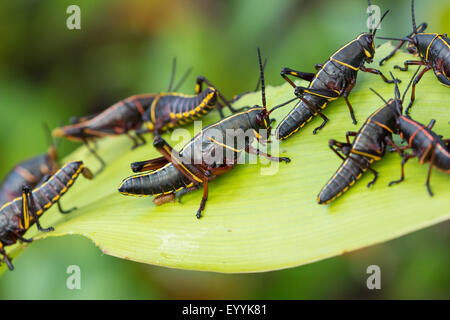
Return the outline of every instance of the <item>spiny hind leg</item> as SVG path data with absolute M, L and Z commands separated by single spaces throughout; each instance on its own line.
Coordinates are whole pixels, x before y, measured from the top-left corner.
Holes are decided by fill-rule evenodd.
M 174 150 L 161 136 L 156 136 L 153 144 L 156 149 L 161 153 L 166 160 L 174 165 L 180 173 L 181 173 L 193 183 L 195 184 L 204 182 L 202 181 L 206 176 L 198 165 L 193 164 L 189 163 L 182 158 L 179 153 Z
M 208 182 L 211 177 L 211 170 L 202 171 L 200 167 L 194 164 L 184 162 L 179 153 L 173 151 L 169 144 L 162 138 L 159 136 L 155 137 L 154 145 L 161 154 L 170 162 L 184 175 L 193 183 L 196 184 L 203 183 L 204 190 L 202 198 L 199 209 L 197 211 L 196 215 L 198 219 L 202 217 L 202 211 L 204 211 L 207 199 L 208 199 Z
M 298 96 L 300 100 L 304 102 L 305 104 L 310 110 L 313 114 L 314 115 L 319 115 L 323 120 L 323 121 L 319 127 L 317 127 L 313 130 L 313 134 L 315 134 L 325 126 L 328 121 L 328 118 L 321 112 L 320 108 L 317 107 L 310 103 L 308 100 L 304 99 L 302 95 L 300 93 Z M 297 92 L 297 88 L 299 88 L 300 87 L 295 87 Z
M 281 70 L 280 74 L 284 80 L 290 84 L 293 88 L 297 88 L 294 82 L 288 77 L 288 75 L 305 80 L 309 82 L 310 82 L 314 79 L 315 73 L 309 73 L 303 72 L 288 68 L 287 69 L 286 67 Z
M 39 231 L 44 232 L 54 231 L 53 227 L 46 228 L 42 228 L 41 223 L 40 225 L 39 217 L 36 213 L 36 209 L 35 200 L 33 195 L 29 186 L 24 186 L 22 189 L 22 212 L 20 221 L 20 225 L 21 229 L 26 230 L 30 227 L 31 223 L 31 218 L 33 218 Z
M 131 170 L 136 173 L 139 172 L 143 172 L 151 170 L 156 170 L 162 167 L 168 163 L 168 162 L 164 156 L 163 157 L 159 157 L 154 159 L 143 161 L 135 162 L 131 163 Z
M 351 144 L 349 143 L 345 143 L 337 141 L 333 139 L 330 139 L 328 144 L 330 149 L 337 155 L 340 159 L 345 160 L 345 156 L 343 156 L 348 154 L 342 150 L 345 148 L 351 149 Z

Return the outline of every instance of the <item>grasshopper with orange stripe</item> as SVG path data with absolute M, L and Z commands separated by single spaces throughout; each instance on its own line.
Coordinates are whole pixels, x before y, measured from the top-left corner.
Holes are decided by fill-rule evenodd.
M 385 83 L 393 83 L 384 76 L 382 72 L 376 69 L 364 67 L 364 64 L 373 60 L 375 53 L 374 39 L 378 26 L 373 29 L 359 35 L 353 40 L 344 45 L 338 50 L 323 64 L 316 64 L 315 66 L 317 73 L 313 73 L 297 71 L 289 68 L 283 68 L 280 75 L 295 89 L 295 93 L 301 100 L 279 124 L 276 129 L 276 135 L 277 139 L 283 140 L 289 137 L 318 115 L 323 119 L 322 125 L 314 129 L 313 134 L 315 134 L 324 127 L 329 120 L 321 111 L 331 102 L 343 96 L 349 110 L 353 125 L 357 123 L 352 106 L 348 99 L 349 95 L 356 83 L 357 75 L 358 71 L 366 72 L 379 75 Z M 288 76 L 293 76 L 308 81 L 309 83 L 308 87 L 297 86 Z M 383 19 L 389 11 L 388 9 L 377 24 L 380 25 Z
M 398 180 L 389 182 L 389 186 L 402 182 L 405 178 L 404 167 L 407 161 L 414 157 L 418 157 L 420 165 L 421 164 L 429 163 L 429 165 L 426 183 L 427 190 L 430 196 L 433 196 L 430 185 L 430 179 L 433 166 L 446 174 L 450 174 L 450 139 L 444 139 L 432 131 L 435 121 L 433 118 L 427 126 L 426 126 L 412 119 L 408 116 L 400 116 L 398 120 L 400 135 L 404 141 L 409 145 L 396 148 L 395 150 L 402 156 L 401 169 L 401 178 Z M 403 150 L 411 149 L 412 153 L 404 153 Z
M 428 33 L 422 32 L 427 28 L 427 23 L 422 23 L 417 28 L 416 24 L 414 10 L 414 0 L 412 0 L 411 5 L 412 20 L 413 32 L 406 37 L 401 39 L 386 37 L 376 37 L 380 39 L 395 40 L 401 40 L 395 48 L 389 55 L 380 61 L 380 65 L 392 57 L 405 42 L 408 42 L 407 47 L 408 52 L 416 56 L 420 56 L 420 60 L 408 60 L 404 62 L 404 67 L 394 66 L 394 68 L 404 71 L 408 71 L 408 66 L 413 65 L 424 65 L 425 67 L 422 71 L 415 79 L 412 87 L 410 103 L 404 113 L 408 116 L 415 99 L 415 88 L 418 83 L 426 72 L 432 69 L 440 83 L 447 87 L 450 87 L 450 43 L 446 34 Z
M 41 154 L 21 162 L 14 167 L 6 176 L 3 180 L 0 186 L 0 205 L 13 200 L 22 194 L 22 187 L 27 184 L 32 190 L 44 182 L 59 169 L 57 146 L 51 137 L 49 129 L 46 124 L 44 128 L 47 134 L 48 132 L 49 147 L 47 153 Z M 58 202 L 58 207 L 61 212 L 65 212 L 60 206 Z
M 10 259 L 5 251 L 5 246 L 12 245 L 18 240 L 25 242 L 32 242 L 32 239 L 28 239 L 23 237 L 26 231 L 35 223 L 39 231 L 45 232 L 54 231 L 52 227 L 46 228 L 42 228 L 39 219 L 52 205 L 59 202 L 61 198 L 73 184 L 80 174 L 91 180 L 93 176 L 89 169 L 84 166 L 82 161 L 73 161 L 66 164 L 45 182 L 34 190 L 28 185 L 23 186 L 21 196 L 3 205 L 0 209 L 0 253 L 7 264 L 10 271 L 14 269 Z
M 297 99 L 296 98 L 275 107 L 268 111 L 266 107 L 266 102 L 263 67 L 261 61 L 260 49 L 258 55 L 260 71 L 260 80 L 262 91 L 262 106 L 255 106 L 248 108 L 244 111 L 236 113 L 206 127 L 182 148 L 180 152 L 173 150 L 169 144 L 159 136 L 155 136 L 154 145 L 163 157 L 131 164 L 133 172 L 145 172 L 124 179 L 119 187 L 119 192 L 125 195 L 138 196 L 155 196 L 154 203 L 158 205 L 174 200 L 176 192 L 180 191 L 181 194 L 198 189 L 203 183 L 203 195 L 200 206 L 196 214 L 197 218 L 201 218 L 208 196 L 208 189 L 209 181 L 233 169 L 241 153 L 245 152 L 263 156 L 273 161 L 291 162 L 289 158 L 272 156 L 252 147 L 252 143 L 255 139 L 264 144 L 270 135 L 272 121 L 269 116 L 272 111 Z M 225 140 L 218 141 L 218 136 L 225 137 Z M 224 155 L 218 160 L 217 155 Z
M 89 142 L 105 136 L 126 134 L 133 142 L 133 149 L 146 143 L 142 133 L 151 132 L 156 135 L 160 134 L 171 128 L 188 123 L 208 113 L 217 107 L 223 119 L 224 116 L 222 112 L 223 103 L 234 113 L 238 111 L 233 108 L 230 103 L 210 81 L 201 76 L 197 78 L 195 94 L 191 96 L 175 92 L 186 77 L 188 71 L 172 92 L 172 78 L 167 92 L 156 94 L 143 94 L 132 96 L 118 102 L 99 114 L 75 119 L 71 125 L 57 128 L 52 132 L 55 137 L 63 137 L 70 140 L 83 142 L 92 154 L 102 164 L 97 174 L 105 168 L 105 162 L 89 144 Z M 203 91 L 203 83 L 209 86 Z M 135 131 L 135 136 L 131 135 L 129 131 Z M 147 128 L 142 128 L 145 122 Z

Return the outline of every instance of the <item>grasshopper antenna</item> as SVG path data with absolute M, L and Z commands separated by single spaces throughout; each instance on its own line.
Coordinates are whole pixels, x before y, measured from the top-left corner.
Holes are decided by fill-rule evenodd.
M 181 86 L 190 74 L 193 68 L 191 66 L 184 74 L 180 80 L 175 87 L 174 89 L 175 93 Z
M 257 48 L 259 65 L 260 71 L 260 77 L 262 96 L 262 103 L 264 108 L 266 109 L 266 101 L 265 88 L 264 73 L 264 69 L 262 64 L 260 48 Z
M 412 0 L 411 3 L 412 22 L 413 28 L 413 33 L 416 34 L 417 34 L 417 28 L 415 18 L 414 1 L 415 0 Z
M 52 135 L 49 127 L 47 122 L 44 122 L 42 123 L 46 138 L 48 146 L 48 152 L 51 158 L 56 159 L 57 159 L 57 152 L 61 139 L 58 139 L 56 142 Z
M 398 85 L 398 83 L 397 79 L 395 79 L 391 71 L 390 73 L 392 79 L 393 79 L 395 86 L 395 98 L 396 100 L 400 100 L 400 93 Z
M 377 39 L 390 40 L 406 41 L 410 42 L 414 41 L 411 38 L 407 37 L 402 38 L 388 37 L 376 37 Z
M 259 77 L 257 83 L 255 90 L 254 91 L 254 92 L 258 91 L 260 86 L 260 81 L 261 81 Z M 267 62 L 267 58 L 265 58 L 263 66 L 263 70 L 265 70 Z
M 375 28 L 373 32 L 373 33 L 374 38 L 378 29 L 381 24 L 381 23 L 385 17 L 389 12 L 391 10 L 387 10 L 383 15 Z
M 51 134 L 51 131 L 49 127 L 47 122 L 43 122 L 42 124 L 45 134 L 48 146 L 51 147 L 56 147 L 55 144 L 55 142 Z
M 275 110 L 286 105 L 287 105 L 296 100 L 300 98 L 296 97 L 294 98 L 289 100 L 272 108 L 271 110 L 270 108 L 269 114 Z
M 171 92 L 174 79 L 176 70 L 176 57 L 174 57 L 172 63 L 172 70 L 170 79 L 168 88 L 168 92 Z
M 380 94 L 373 89 L 374 88 L 369 88 L 372 92 L 376 94 L 386 105 L 387 103 L 387 101 L 380 95 L 382 94 Z

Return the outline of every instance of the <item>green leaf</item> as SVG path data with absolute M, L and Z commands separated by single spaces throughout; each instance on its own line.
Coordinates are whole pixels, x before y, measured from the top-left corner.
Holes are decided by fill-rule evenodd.
M 344 140 L 346 131 L 357 131 L 367 117 L 383 104 L 368 88 L 372 87 L 387 99 L 393 96 L 393 85 L 384 83 L 378 75 L 359 72 L 357 84 L 350 96 L 358 122 L 356 126 L 352 124 L 347 107 L 342 99 L 332 102 L 325 111 L 330 121 L 320 133 L 313 135 L 311 131 L 323 121 L 318 117 L 294 135 L 280 144 L 282 155 L 290 157 L 292 162 L 288 164 L 281 163 L 275 175 L 262 175 L 261 171 L 271 165 L 262 159 L 256 164 L 238 165 L 230 172 L 211 182 L 208 202 L 203 218 L 198 220 L 194 217 L 202 196 L 202 191 L 192 192 L 183 197 L 182 203 L 175 202 L 156 207 L 150 198 L 125 197 L 116 191 L 121 180 L 132 174 L 129 167 L 131 162 L 160 156 L 151 144 L 131 151 L 131 141 L 126 137 L 105 138 L 99 142 L 99 152 L 108 162 L 106 169 L 91 182 L 80 178 L 73 187 L 61 200 L 64 207 L 78 206 L 78 210 L 66 216 L 61 216 L 54 207 L 42 217 L 43 227 L 54 225 L 55 232 L 39 234 L 34 226 L 25 236 L 37 239 L 74 234 L 84 235 L 93 241 L 106 254 L 145 263 L 178 268 L 224 272 L 256 272 L 298 266 L 392 239 L 450 218 L 450 199 L 449 176 L 435 169 L 432 173 L 432 186 L 435 196 L 429 197 L 424 184 L 429 166 L 419 164 L 416 158 L 406 165 L 406 180 L 399 185 L 388 187 L 388 182 L 400 176 L 400 156 L 389 153 L 373 166 L 380 174 L 377 183 L 370 189 L 365 186 L 372 178 L 370 171 L 341 197 L 329 205 L 317 205 L 317 194 L 342 162 L 328 148 L 328 139 Z M 423 78 L 417 87 L 412 116 L 421 123 L 427 123 L 434 117 L 437 121 L 434 131 L 447 137 L 450 136 L 448 117 L 450 91 L 439 83 L 431 70 Z M 269 107 L 290 99 L 294 91 L 288 84 L 277 87 L 267 87 L 267 94 Z M 65 160 L 82 159 L 95 171 L 99 165 L 82 146 Z M 387 75 L 394 65 L 412 58 L 408 53 L 398 53 L 381 70 Z M 251 93 L 240 100 L 237 106 L 261 104 L 260 93 Z M 402 93 L 416 68 L 412 68 L 409 72 L 394 72 L 402 81 L 400 88 Z M 392 48 L 392 44 L 386 44 L 377 49 L 377 59 L 384 57 Z M 219 120 L 218 114 L 214 112 L 203 119 L 205 125 Z M 278 123 L 292 106 L 274 111 Z M 7 249 L 14 256 L 26 245 L 18 244 Z M 163 137 L 179 150 L 180 146 L 167 134 Z M 377 60 L 371 67 L 379 68 Z M 13 262 L 20 264 L 20 257 Z

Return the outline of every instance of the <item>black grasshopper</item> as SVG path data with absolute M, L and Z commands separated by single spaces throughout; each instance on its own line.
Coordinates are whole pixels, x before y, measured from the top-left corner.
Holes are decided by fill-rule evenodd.
M 223 105 L 219 102 L 219 98 L 232 112 L 237 112 L 215 86 L 204 77 L 197 77 L 195 95 L 190 96 L 174 92 L 170 92 L 155 94 L 146 94 L 136 95 L 120 101 L 99 114 L 75 119 L 73 124 L 55 129 L 52 134 L 56 137 L 63 137 L 71 140 L 83 142 L 102 165 L 99 172 L 103 170 L 105 163 L 93 148 L 89 146 L 88 142 L 105 136 L 126 134 L 133 142 L 133 148 L 146 143 L 142 133 L 151 132 L 156 135 L 176 126 L 182 125 L 208 113 L 217 106 L 223 118 L 222 110 Z M 207 88 L 203 91 L 203 84 L 208 84 Z M 134 130 L 136 137 L 129 133 Z M 171 91 L 172 79 L 168 91 Z M 146 129 L 141 128 L 146 122 Z
M 50 152 L 26 160 L 16 165 L 7 175 L 0 186 L 0 204 L 3 204 L 12 200 L 22 194 L 22 185 L 29 185 L 33 188 L 39 185 L 44 180 L 46 176 L 53 175 L 59 167 L 56 161 L 56 153 L 53 153 L 53 150 L 49 150 Z
M 176 152 L 159 136 L 155 137 L 154 146 L 162 153 L 163 157 L 141 162 L 133 163 L 132 168 L 134 172 L 152 170 L 152 171 L 135 175 L 123 180 L 119 188 L 119 192 L 125 195 L 140 196 L 156 196 L 154 202 L 158 205 L 173 200 L 177 191 L 184 193 L 197 189 L 203 184 L 203 195 L 200 206 L 197 212 L 197 218 L 200 218 L 208 197 L 208 187 L 209 181 L 231 170 L 237 162 L 240 155 L 243 151 L 264 156 L 273 161 L 282 161 L 289 162 L 289 158 L 280 158 L 272 156 L 250 146 L 255 139 L 262 143 L 266 142 L 266 138 L 270 136 L 271 122 L 269 115 L 275 109 L 295 100 L 295 98 L 268 111 L 266 107 L 264 76 L 260 53 L 258 49 L 262 95 L 262 106 L 255 106 L 243 111 L 227 117 L 206 127 L 182 148 L 181 152 Z
M 401 178 L 398 180 L 390 182 L 389 186 L 402 182 L 404 179 L 404 167 L 409 158 L 418 157 L 420 164 L 429 163 L 428 173 L 426 181 L 426 187 L 431 197 L 433 194 L 431 190 L 430 183 L 431 172 L 433 167 L 437 168 L 445 173 L 450 174 L 450 148 L 449 150 L 450 139 L 444 139 L 432 131 L 435 121 L 433 118 L 427 126 L 426 126 L 412 119 L 408 116 L 400 116 L 398 120 L 398 126 L 402 139 L 409 144 L 395 149 L 402 156 L 401 169 Z M 412 149 L 411 153 L 402 152 L 407 149 Z
M 280 123 L 276 129 L 276 137 L 281 140 L 285 139 L 295 133 L 307 123 L 315 116 L 319 115 L 323 120 L 322 124 L 318 127 L 314 129 L 313 134 L 315 134 L 324 127 L 328 120 L 321 110 L 325 108 L 330 102 L 343 96 L 349 109 L 353 124 L 357 123 L 354 114 L 353 109 L 348 99 L 350 93 L 356 83 L 358 70 L 380 75 L 383 80 L 388 83 L 392 83 L 379 70 L 365 67 L 365 62 L 372 62 L 375 53 L 374 38 L 378 25 L 377 27 L 359 35 L 353 40 L 343 46 L 338 50 L 323 64 L 318 64 L 315 66 L 317 73 L 310 73 L 298 71 L 288 68 L 283 68 L 281 72 L 282 77 L 295 88 L 295 93 L 301 100 Z M 294 82 L 288 78 L 288 75 L 303 79 L 311 83 L 306 87 L 296 86 Z M 384 13 L 379 23 L 384 19 L 389 10 Z
M 426 33 L 422 32 L 427 28 L 427 23 L 422 23 L 417 28 L 414 13 L 414 0 L 412 0 L 411 6 L 412 14 L 412 20 L 413 32 L 403 39 L 399 39 L 386 37 L 378 37 L 379 39 L 400 40 L 399 44 L 396 47 L 389 55 L 380 61 L 380 65 L 392 57 L 399 48 L 406 42 L 408 42 L 407 49 L 411 54 L 419 56 L 421 60 L 408 60 L 404 62 L 404 67 L 396 66 L 393 67 L 403 71 L 407 71 L 409 65 L 424 65 L 425 67 L 420 74 L 418 74 L 413 83 L 410 102 L 404 114 L 408 115 L 415 99 L 415 88 L 417 84 L 426 72 L 432 69 L 437 77 L 439 82 L 445 86 L 450 88 L 450 47 L 447 35 L 435 33 Z
M 13 200 L 22 194 L 22 186 L 27 185 L 33 189 L 47 179 L 47 177 L 52 175 L 59 169 L 57 148 L 50 136 L 49 139 L 50 145 L 47 152 L 26 160 L 16 165 L 5 177 L 0 186 L 0 205 Z M 45 127 L 46 131 L 49 132 L 48 127 Z
M 398 134 L 398 128 L 397 121 L 402 113 L 402 104 L 409 85 L 401 99 L 396 80 L 395 83 L 395 98 L 386 102 L 383 98 L 385 105 L 370 115 L 366 121 L 358 132 L 347 132 L 346 135 L 347 142 L 340 142 L 333 140 L 329 140 L 329 147 L 344 161 L 336 172 L 320 192 L 317 200 L 319 204 L 326 204 L 334 200 L 340 196 L 345 192 L 362 176 L 365 171 L 370 170 L 374 175 L 374 179 L 367 184 L 368 188 L 376 182 L 379 173 L 370 167 L 374 162 L 379 160 L 383 157 L 387 144 L 397 149 L 392 139 L 392 134 Z M 353 143 L 349 139 L 350 135 L 354 137 Z
M 14 270 L 10 259 L 5 252 L 5 246 L 12 245 L 18 240 L 31 243 L 32 239 L 27 239 L 23 237 L 26 231 L 35 223 L 39 231 L 46 232 L 55 230 L 51 227 L 43 229 L 39 222 L 40 216 L 51 207 L 54 203 L 58 203 L 61 197 L 72 185 L 80 173 L 88 179 L 92 179 L 92 173 L 84 166 L 82 161 L 73 161 L 65 165 L 45 182 L 40 186 L 34 190 L 27 186 L 23 186 L 21 196 L 3 205 L 0 209 L 0 251 L 10 270 Z

